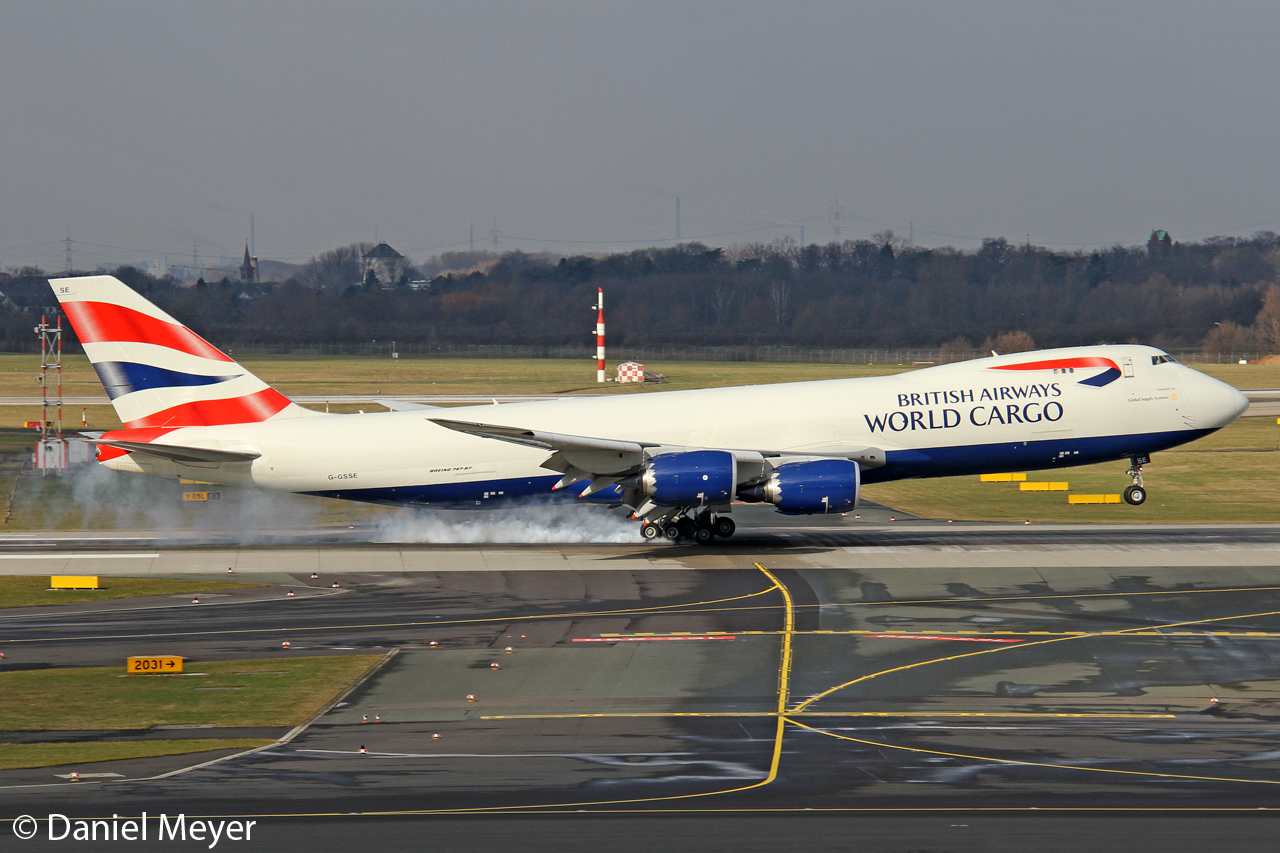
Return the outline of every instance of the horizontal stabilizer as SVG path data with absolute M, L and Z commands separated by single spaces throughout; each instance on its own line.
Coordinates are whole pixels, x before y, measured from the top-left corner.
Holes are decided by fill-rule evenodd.
M 231 451 L 216 449 L 187 447 L 175 445 L 113 440 L 94 440 L 94 444 L 109 446 L 131 453 L 142 453 L 181 463 L 214 463 L 249 462 L 260 457 L 260 453 L 249 451 Z

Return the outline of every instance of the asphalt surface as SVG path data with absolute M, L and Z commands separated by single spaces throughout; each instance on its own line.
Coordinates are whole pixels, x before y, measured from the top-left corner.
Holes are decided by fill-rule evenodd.
M 265 569 L 236 576 L 283 585 L 222 598 L 117 601 L 36 611 L 0 611 L 0 670 L 116 664 L 127 654 L 170 653 L 202 661 L 322 654 L 388 654 L 387 663 L 355 692 L 286 743 L 247 756 L 224 752 L 85 765 L 81 773 L 118 773 L 107 781 L 64 782 L 69 767 L 0 771 L 0 818 L 57 812 L 75 817 L 173 813 L 259 819 L 253 849 L 350 849 L 373 838 L 391 850 L 421 845 L 455 849 L 809 849 L 941 850 L 1182 849 L 1210 844 L 1240 850 L 1274 847 L 1280 773 L 1280 529 L 1266 526 L 1120 529 L 971 526 L 907 520 L 886 509 L 863 529 L 849 522 L 740 529 L 740 536 L 716 546 L 577 545 L 555 570 L 539 564 L 548 547 L 506 546 L 502 559 L 539 568 L 463 570 L 474 547 L 422 548 L 422 564 L 409 546 L 344 542 L 310 546 L 329 556 L 319 578 L 274 564 L 302 543 L 233 552 Z M 148 542 L 56 539 L 0 542 L 8 570 L 36 549 L 120 553 Z M 213 579 L 227 550 L 207 544 L 159 551 Z M 173 737 L 174 731 L 60 732 L 59 740 Z M 192 729 L 179 736 L 278 736 L 282 731 Z M 2 744 L 53 736 L 7 732 Z M 1114 554 L 1116 559 L 1066 559 L 1063 555 Z M 225 755 L 209 766 L 157 778 Z

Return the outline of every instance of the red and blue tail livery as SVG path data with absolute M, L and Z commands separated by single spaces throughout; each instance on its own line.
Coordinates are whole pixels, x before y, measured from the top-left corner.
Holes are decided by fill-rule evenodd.
M 253 423 L 308 414 L 208 342 L 112 276 L 87 276 L 57 280 L 54 291 L 126 430 Z

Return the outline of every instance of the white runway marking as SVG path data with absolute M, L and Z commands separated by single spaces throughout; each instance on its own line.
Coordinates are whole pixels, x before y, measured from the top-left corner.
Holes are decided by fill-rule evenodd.
M 154 559 L 159 557 L 159 553 L 133 554 L 101 553 L 97 554 L 74 553 L 70 554 L 62 553 L 42 553 L 40 554 L 0 554 L 0 559 L 57 559 L 61 560 L 70 559 Z

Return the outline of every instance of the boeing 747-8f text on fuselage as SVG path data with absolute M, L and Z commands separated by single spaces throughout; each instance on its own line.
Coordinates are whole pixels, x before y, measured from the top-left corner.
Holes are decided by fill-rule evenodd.
M 388 504 L 464 508 L 489 507 L 549 496 L 630 507 L 647 538 L 688 536 L 704 543 L 733 533 L 732 501 L 768 502 L 788 514 L 846 512 L 856 508 L 861 485 L 898 479 L 1057 468 L 1123 459 L 1131 461 L 1127 502 L 1137 505 L 1146 499 L 1140 471 L 1152 453 L 1193 441 L 1234 421 L 1248 406 L 1242 393 L 1145 345 L 1109 345 L 1020 353 L 939 366 L 888 376 L 451 408 L 399 404 L 396 411 L 356 415 L 323 413 L 301 408 L 111 275 L 52 279 L 52 286 L 125 427 L 96 436 L 100 463 L 114 470 Z

